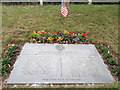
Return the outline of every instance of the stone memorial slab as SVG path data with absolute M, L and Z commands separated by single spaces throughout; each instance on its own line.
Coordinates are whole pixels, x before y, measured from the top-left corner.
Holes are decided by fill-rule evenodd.
M 7 81 L 8 84 L 28 84 L 26 83 L 33 84 L 50 84 L 48 83 L 57 84 L 62 84 L 81 83 L 110 83 L 114 82 L 114 79 L 108 70 L 101 57 L 94 45 L 90 44 L 34 44 L 26 43 L 23 48 L 14 66 L 14 68 L 11 73 L 10 76 Z

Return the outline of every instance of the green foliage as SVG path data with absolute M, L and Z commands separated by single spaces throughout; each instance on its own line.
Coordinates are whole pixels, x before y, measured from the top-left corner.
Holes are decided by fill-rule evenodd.
M 117 75 L 119 75 L 120 73 L 120 67 L 112 67 L 112 71 Z
M 13 44 L 9 46 L 8 47 L 7 51 L 5 51 L 5 53 L 3 57 L 0 61 L 1 63 L 2 61 L 2 66 L 0 70 L 3 75 L 7 75 L 7 70 L 10 66 L 10 65 L 12 58 L 14 55 L 16 51 L 17 47 L 17 46 Z
M 17 46 L 11 46 L 13 47 L 9 47 L 8 50 L 8 51 L 5 55 L 5 57 L 12 57 L 16 51 L 15 51 L 17 48 Z
M 103 53 L 107 53 L 108 52 L 108 48 L 104 47 L 101 47 L 101 49 Z
M 108 48 L 104 47 L 106 46 L 101 45 L 97 45 L 97 46 L 103 54 L 108 52 Z
M 113 59 L 114 58 L 109 58 L 107 59 L 109 64 L 112 65 L 119 65 L 118 61 Z
M 8 48 L 9 53 L 10 52 L 13 52 L 14 53 L 17 48 L 18 47 L 14 45 Z
M 120 74 L 120 67 L 118 67 L 119 63 L 118 60 L 115 60 L 111 53 L 110 53 L 108 48 L 102 45 L 99 44 L 96 46 L 102 54 L 104 59 L 106 59 L 109 65 L 110 64 L 112 66 L 112 70 L 115 75 L 116 75 Z M 113 66 L 114 64 L 114 68 Z
M 0 70 L 3 75 L 7 75 L 6 69 L 7 71 L 7 67 L 8 66 L 4 65 L 0 68 L 2 69 Z
M 112 58 L 112 54 L 108 53 L 106 53 L 103 55 L 105 59 L 110 58 Z
M 10 63 L 11 59 L 11 57 L 5 57 L 7 58 L 3 58 L 2 61 L 2 65 L 6 65 Z

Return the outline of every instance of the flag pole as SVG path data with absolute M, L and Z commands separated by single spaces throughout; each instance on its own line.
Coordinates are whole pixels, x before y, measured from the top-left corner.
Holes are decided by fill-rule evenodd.
M 62 0 L 62 4 L 64 1 L 65 0 Z
M 40 4 L 43 5 L 43 0 L 40 0 Z

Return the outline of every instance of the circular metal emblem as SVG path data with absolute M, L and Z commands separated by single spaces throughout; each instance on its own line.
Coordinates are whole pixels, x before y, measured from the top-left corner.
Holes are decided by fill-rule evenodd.
M 60 50 L 60 51 L 66 48 L 62 45 L 56 45 L 56 49 Z

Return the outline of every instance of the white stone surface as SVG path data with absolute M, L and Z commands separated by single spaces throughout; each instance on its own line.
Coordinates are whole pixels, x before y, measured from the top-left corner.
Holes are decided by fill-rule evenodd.
M 97 51 L 94 45 L 90 44 L 34 44 L 26 43 L 23 48 L 18 59 L 17 60 L 15 64 L 15 66 L 8 79 L 7 83 L 10 84 L 27 84 L 25 83 L 34 84 L 38 84 L 59 83 L 65 83 L 63 84 L 70 83 L 111 83 L 115 80 L 114 79 L 106 67 L 101 57 Z

